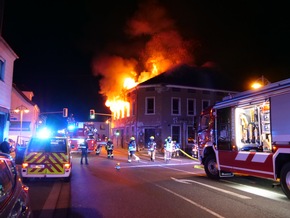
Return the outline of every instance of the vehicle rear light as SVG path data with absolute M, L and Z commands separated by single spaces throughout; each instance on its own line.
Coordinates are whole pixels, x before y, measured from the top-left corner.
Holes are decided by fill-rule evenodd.
M 22 188 L 27 194 L 29 190 L 29 187 L 25 185 L 22 185 Z
M 28 163 L 22 163 L 22 168 L 27 168 L 28 167 Z
M 67 169 L 68 169 L 72 166 L 68 163 L 66 163 L 65 165 L 64 163 L 64 168 Z

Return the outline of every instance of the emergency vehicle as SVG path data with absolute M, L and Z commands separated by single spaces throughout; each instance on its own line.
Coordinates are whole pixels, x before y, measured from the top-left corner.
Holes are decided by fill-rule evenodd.
M 46 138 L 32 137 L 29 142 L 24 153 L 24 160 L 22 164 L 21 173 L 23 180 L 26 180 L 30 178 L 63 178 L 67 181 L 70 181 L 72 170 L 72 166 L 70 148 L 68 141 L 66 137 L 52 137 Z
M 239 93 L 233 96 L 227 96 L 220 102 L 202 112 L 199 123 L 198 142 L 199 160 L 204 166 L 205 171 L 208 177 L 214 179 L 233 176 L 236 173 L 265 178 L 280 182 L 281 187 L 286 196 L 290 199 L 290 79 L 286 79 L 263 87 L 257 90 L 251 90 Z
M 69 142 L 71 147 L 71 151 L 74 152 L 81 152 L 80 146 L 87 138 L 88 146 L 88 153 L 96 151 L 97 143 L 95 136 L 95 130 L 94 126 L 87 124 L 82 125 L 84 126 L 75 126 L 72 128 L 68 129 L 68 134 Z

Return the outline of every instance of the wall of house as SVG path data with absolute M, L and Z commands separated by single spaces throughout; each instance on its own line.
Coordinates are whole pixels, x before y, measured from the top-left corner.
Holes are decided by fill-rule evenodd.
M 9 113 L 11 106 L 11 95 L 12 85 L 13 75 L 14 61 L 18 58 L 17 56 L 2 37 L 0 35 L 0 59 L 4 64 L 2 70 L 4 71 L 3 73 L 4 77 L 0 82 L 0 97 L 1 95 L 0 102 L 0 140 L 1 142 L 4 138 L 8 137 L 9 127 Z
M 155 86 L 140 87 L 131 91 L 128 95 L 128 100 L 131 106 L 135 105 L 135 108 L 131 108 L 130 117 L 126 117 L 118 120 L 113 120 L 112 125 L 113 132 L 119 131 L 120 135 L 118 137 L 118 144 L 126 147 L 131 136 L 135 136 L 139 149 L 145 148 L 150 136 L 154 135 L 158 146 L 160 149 L 163 147 L 164 141 L 168 136 L 172 136 L 172 128 L 179 128 L 180 132 L 179 138 L 177 140 L 183 150 L 190 151 L 194 141 L 188 139 L 188 128 L 196 128 L 199 115 L 202 110 L 202 100 L 209 100 L 211 104 L 221 101 L 223 97 L 227 95 L 227 91 L 224 92 L 216 90 L 197 89 L 189 87 L 180 87 L 155 85 Z M 146 97 L 150 97 L 155 99 L 155 113 L 150 115 L 146 114 Z M 196 102 L 195 115 L 188 116 L 187 112 L 187 98 L 194 99 Z M 174 97 L 180 99 L 180 115 L 173 115 L 171 111 L 172 101 Z M 132 115 L 134 110 L 136 115 Z M 195 129 L 196 133 L 197 135 L 197 129 Z
M 32 102 L 32 98 L 33 94 L 28 95 L 28 96 L 24 94 L 19 93 L 20 89 L 18 92 L 13 86 L 11 96 L 11 106 L 10 119 L 9 138 L 14 139 L 12 140 L 17 141 L 21 140 L 17 138 L 21 137 L 27 139 L 29 138 L 36 133 L 37 129 L 39 115 L 40 111 L 37 105 Z M 22 122 L 22 129 L 21 126 L 21 112 L 17 113 L 14 110 L 18 108 L 24 110 L 25 107 L 29 110 L 28 114 L 23 111 Z M 23 94 L 25 95 L 25 97 L 24 98 Z M 29 93 L 31 92 L 27 92 L 25 93 Z

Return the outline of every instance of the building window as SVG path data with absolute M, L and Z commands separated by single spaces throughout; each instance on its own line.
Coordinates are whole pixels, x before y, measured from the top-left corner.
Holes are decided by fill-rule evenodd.
M 4 65 L 4 60 L 3 62 L 0 58 L 0 80 L 4 81 L 5 74 Z
M 187 99 L 187 115 L 190 116 L 194 116 L 195 114 L 196 109 L 194 108 L 196 108 L 195 99 Z
M 129 136 L 129 126 L 127 126 L 126 129 L 126 136 Z
M 132 104 L 132 116 L 135 116 L 135 100 Z
M 180 98 L 172 98 L 172 115 L 180 115 Z
M 210 100 L 202 100 L 202 110 L 203 110 L 210 106 Z
M 145 102 L 146 108 L 146 114 L 154 114 L 155 112 L 155 98 L 153 97 L 147 97 L 146 100 L 146 104 Z
M 193 126 L 187 126 L 187 143 L 190 144 L 194 144 L 195 137 L 195 133 L 194 128 Z
M 172 126 L 172 140 L 175 141 L 177 142 L 175 143 L 180 143 L 180 139 L 181 135 L 180 132 L 181 134 L 180 127 L 181 126 Z

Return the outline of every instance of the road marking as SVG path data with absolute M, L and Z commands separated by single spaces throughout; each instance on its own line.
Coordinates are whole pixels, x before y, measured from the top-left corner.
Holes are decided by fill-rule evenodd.
M 176 196 L 182 199 L 199 208 L 211 214 L 216 217 L 221 218 L 225 218 L 221 215 L 220 215 L 217 213 L 197 203 L 187 198 L 164 187 L 160 186 L 156 184 L 154 185 Z
M 39 218 L 52 218 L 56 205 L 59 195 L 55 193 L 60 193 L 61 187 L 62 186 L 60 182 L 54 184 L 50 193 L 42 209 L 42 213 L 40 214 Z
M 279 200 L 279 201 L 287 199 L 287 197 L 283 194 L 277 193 L 273 191 L 269 191 L 264 189 L 251 186 L 247 185 L 241 184 L 234 182 L 226 180 L 220 180 L 228 184 L 225 185 L 228 186 L 232 188 L 236 189 L 249 193 L 267 198 L 274 200 Z
M 242 199 L 252 199 L 252 198 L 247 196 L 238 194 L 233 192 L 222 189 L 208 185 L 207 185 L 203 183 L 198 182 L 193 180 L 186 180 L 186 182 L 187 182 L 191 181 L 189 182 L 194 183 L 199 185 L 204 186 L 208 188 L 213 189 L 220 192 L 225 193 L 230 195 L 235 196 Z M 174 180 L 174 181 L 178 181 L 179 180 L 173 177 L 170 178 Z

